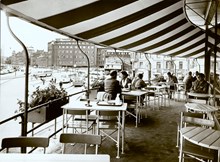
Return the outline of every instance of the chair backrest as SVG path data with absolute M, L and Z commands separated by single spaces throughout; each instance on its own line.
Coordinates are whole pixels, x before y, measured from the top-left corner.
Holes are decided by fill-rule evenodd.
M 201 113 L 195 113 L 185 112 L 181 112 L 181 123 L 180 127 L 182 128 L 184 125 L 185 123 L 185 125 L 190 124 L 194 125 L 205 126 L 211 128 L 213 128 L 215 126 L 215 122 L 212 120 L 205 119 L 203 118 L 203 114 Z
M 87 110 L 67 110 L 67 114 L 76 115 L 87 115 L 87 112 L 86 114 Z
M 207 99 L 200 99 L 188 98 L 187 101 L 189 103 L 197 103 L 206 104 L 207 103 Z
M 17 147 L 43 147 L 44 149 L 44 154 L 46 150 L 46 147 L 50 146 L 49 145 L 49 138 L 43 137 L 11 137 L 7 138 L 3 138 L 2 141 L 2 148 L 6 148 L 8 153 L 8 149 L 10 148 Z
M 100 101 L 106 101 L 111 100 L 111 94 L 110 94 L 106 92 L 101 91 L 97 93 L 97 100 Z
M 66 133 L 62 133 L 60 136 L 60 143 L 64 143 L 62 153 L 66 152 L 65 151 L 65 144 L 70 143 L 77 143 L 88 144 L 92 144 L 96 145 L 96 150 L 95 152 L 97 155 L 98 151 L 98 145 L 100 145 L 102 140 L 101 139 L 101 135 L 87 134 L 80 134 Z M 85 146 L 85 154 L 86 152 L 86 147 L 88 146 Z

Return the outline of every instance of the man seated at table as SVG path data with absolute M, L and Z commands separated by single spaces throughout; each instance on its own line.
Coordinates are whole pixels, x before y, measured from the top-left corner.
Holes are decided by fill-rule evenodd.
M 141 89 L 146 87 L 147 85 L 143 80 L 143 75 L 141 72 L 139 75 L 138 73 L 138 78 L 136 82 L 135 83 L 135 89 Z M 141 103 L 143 106 L 143 100 L 144 102 L 145 95 L 142 95 L 141 98 Z
M 120 96 L 121 99 L 121 87 L 118 80 L 117 79 L 117 71 L 114 70 L 110 72 L 110 78 L 105 79 L 104 86 L 105 92 L 109 93 L 111 95 L 111 99 L 114 100 L 119 92 Z
M 199 73 L 197 77 L 197 79 L 194 83 L 192 87 L 191 93 L 192 92 L 199 93 L 208 93 L 208 91 L 209 85 L 205 79 L 205 75 L 203 73 Z

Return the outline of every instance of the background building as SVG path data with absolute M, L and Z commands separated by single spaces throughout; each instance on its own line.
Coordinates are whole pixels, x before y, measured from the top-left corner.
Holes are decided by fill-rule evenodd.
M 80 50 L 77 45 L 76 41 L 68 38 L 69 39 L 57 39 L 48 43 L 48 56 L 50 61 L 50 66 L 65 67 L 76 67 L 74 66 L 81 67 L 85 67 L 88 65 L 87 60 L 85 56 Z M 79 42 L 79 45 L 83 52 L 86 53 L 89 58 L 90 62 L 90 66 L 92 67 L 96 66 L 96 52 L 95 45 L 90 43 L 84 42 Z

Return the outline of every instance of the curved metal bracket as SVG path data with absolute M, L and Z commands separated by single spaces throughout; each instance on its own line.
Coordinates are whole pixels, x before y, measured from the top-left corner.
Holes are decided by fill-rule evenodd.
M 199 70 L 198 70 L 200 73 L 200 65 L 196 57 L 195 59 L 194 59 L 197 64 L 199 68 Z
M 121 60 L 122 64 L 122 70 L 124 70 L 124 63 L 122 58 L 118 56 L 117 51 L 116 53 L 116 48 L 114 48 L 115 53 L 117 57 Z
M 148 62 L 149 67 L 148 72 L 148 80 L 151 85 L 151 80 L 150 82 L 151 76 L 151 63 L 147 55 L 149 54 L 145 53 L 144 54 L 144 55 L 146 59 Z
M 79 40 L 76 40 L 77 44 L 77 45 L 79 49 L 85 56 L 87 60 L 88 66 L 88 80 L 87 87 L 87 91 L 86 95 L 87 99 L 89 99 L 89 95 L 90 83 L 90 61 L 88 55 L 83 51 L 79 45 Z
M 24 116 L 22 123 L 22 133 L 21 131 L 22 136 L 26 136 L 27 134 L 27 118 L 28 102 L 28 84 L 29 80 L 28 82 L 29 76 L 29 59 L 28 52 L 26 47 L 20 39 L 19 41 L 19 38 L 15 35 L 11 29 L 9 21 L 9 17 L 10 15 L 6 13 L 7 19 L 7 25 L 9 29 L 10 32 L 15 39 L 22 47 L 25 53 L 26 62 L 25 66 L 26 64 L 25 77 L 25 92 L 24 107 L 25 107 Z

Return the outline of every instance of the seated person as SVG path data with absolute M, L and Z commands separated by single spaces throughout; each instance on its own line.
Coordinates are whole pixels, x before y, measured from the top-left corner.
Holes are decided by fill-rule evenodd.
M 131 84 L 131 88 L 134 89 L 135 89 L 135 85 L 138 79 L 138 76 L 135 76 L 132 80 Z
M 209 85 L 207 82 L 206 80 L 205 82 L 205 75 L 203 73 L 199 73 L 197 77 L 197 79 L 194 83 L 192 87 L 192 88 L 191 92 L 200 93 L 208 93 L 208 89 Z
M 144 88 L 148 85 L 143 81 L 143 74 L 139 73 L 141 74 L 138 74 L 138 78 L 135 83 L 135 89 L 139 89 Z
M 114 69 L 114 71 L 111 71 L 110 74 L 110 78 L 106 78 L 104 84 L 104 88 L 105 92 L 109 93 L 111 95 L 111 99 L 114 100 L 119 92 L 120 96 L 121 99 L 121 87 L 118 80 L 117 79 L 117 73 Z
M 131 80 L 132 79 L 128 78 L 128 75 L 126 71 L 122 71 L 121 74 L 122 74 L 122 78 L 120 82 L 121 87 L 124 88 L 129 88 L 128 85 L 130 82 L 131 84 Z

